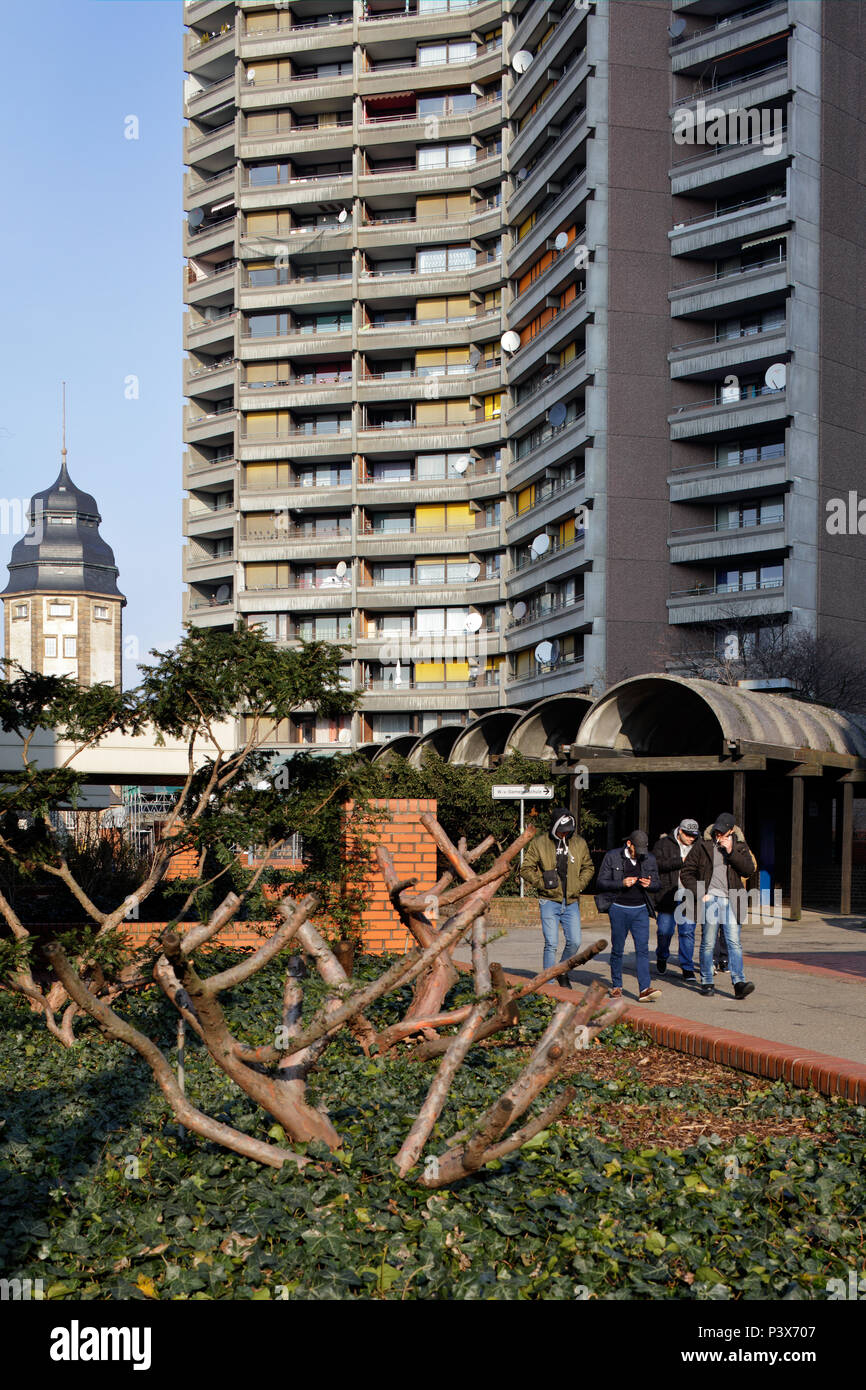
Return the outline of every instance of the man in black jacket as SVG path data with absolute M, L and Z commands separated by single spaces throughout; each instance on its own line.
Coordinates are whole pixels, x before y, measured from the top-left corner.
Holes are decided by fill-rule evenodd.
M 661 888 L 655 899 L 657 922 L 656 966 L 660 974 L 665 974 L 675 925 L 674 907 L 681 900 L 680 873 L 684 860 L 700 834 L 698 822 L 692 819 L 683 819 L 675 830 L 660 837 L 652 850 L 658 866 Z M 695 922 L 686 918 L 677 922 L 678 960 L 685 981 L 694 981 L 696 977 L 693 958 Z
M 681 882 L 702 925 L 700 953 L 701 980 L 700 994 L 713 995 L 713 952 L 720 923 L 727 942 L 730 971 L 736 998 L 743 999 L 754 991 L 754 984 L 745 980 L 740 939 L 740 923 L 745 914 L 743 881 L 756 871 L 756 862 L 731 813 L 723 813 L 689 852 L 681 871 Z
M 653 987 L 650 976 L 649 957 L 649 915 L 656 915 L 651 894 L 658 892 L 660 885 L 655 857 L 648 851 L 648 836 L 639 829 L 632 832 L 621 849 L 613 849 L 606 854 L 598 873 L 596 903 L 599 911 L 608 912 L 611 930 L 611 997 L 622 996 L 622 962 L 626 940 L 630 931 L 634 942 L 640 1002 L 652 1002 L 661 996 L 661 991 Z

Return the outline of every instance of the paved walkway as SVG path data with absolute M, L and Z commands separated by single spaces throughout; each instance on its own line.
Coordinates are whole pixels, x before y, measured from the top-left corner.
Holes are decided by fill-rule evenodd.
M 670 961 L 666 975 L 656 976 L 652 946 L 653 978 L 663 995 L 655 1004 L 637 1006 L 637 988 L 633 953 L 626 952 L 623 975 L 624 994 L 633 1004 L 628 1016 L 638 1022 L 664 1019 L 670 1045 L 697 1051 L 687 1039 L 739 1038 L 740 1045 L 772 1053 L 792 1058 L 846 1059 L 857 1067 L 866 1067 L 866 918 L 827 916 L 809 912 L 797 923 L 784 920 L 778 935 L 764 935 L 761 927 L 745 927 L 742 934 L 746 975 L 756 986 L 755 992 L 742 1002 L 735 1000 L 729 975 L 716 976 L 716 995 L 706 998 L 699 995 L 696 986 L 683 982 L 678 967 Z M 491 946 L 490 956 L 513 974 L 530 976 L 542 968 L 542 936 L 537 920 L 537 902 L 527 901 L 526 925 L 512 927 Z M 605 951 L 571 975 L 575 985 L 600 978 L 609 983 L 609 951 Z M 584 928 L 582 944 L 609 937 L 606 917 Z M 457 959 L 470 960 L 468 946 L 455 953 Z M 652 1031 L 662 1040 L 659 1026 Z

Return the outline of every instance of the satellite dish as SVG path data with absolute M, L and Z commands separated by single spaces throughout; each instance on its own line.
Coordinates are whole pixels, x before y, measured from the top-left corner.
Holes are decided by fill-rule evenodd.
M 517 174 L 517 182 L 523 182 L 528 177 L 529 171 L 526 167 L 521 167 Z
M 478 632 L 482 625 L 483 620 L 480 614 L 476 613 L 471 613 L 467 618 L 465 624 L 465 628 L 467 632 L 472 633 Z
M 340 730 L 338 737 L 340 744 L 348 744 L 351 740 L 351 734 L 349 730 L 344 728 Z
M 348 567 L 346 561 L 340 561 L 336 566 L 336 574 L 338 578 L 342 578 L 346 575 Z
M 534 56 L 529 50 L 521 50 L 516 53 L 512 59 L 512 66 L 518 74 L 523 74 L 531 66 Z
M 190 228 L 196 229 L 201 226 L 204 220 L 205 214 L 202 208 L 198 207 L 191 210 L 188 216 L 188 224 Z
M 348 218 L 349 214 L 347 208 L 342 208 L 338 215 L 338 222 L 342 224 L 346 222 Z
M 565 231 L 558 233 L 554 241 L 554 246 L 557 251 L 563 251 L 568 245 L 568 235 Z
M 508 330 L 501 336 L 501 345 L 504 350 L 509 353 L 513 353 L 517 351 L 520 346 L 520 338 L 519 334 L 512 330 Z
M 683 17 L 674 18 L 668 28 L 668 32 L 672 38 L 677 38 L 683 33 L 686 27 L 686 22 Z
M 514 606 L 512 611 L 512 615 L 515 621 L 521 621 L 525 616 L 527 612 L 527 607 L 526 603 L 522 601 L 518 601 Z
M 549 422 L 553 428 L 559 428 L 565 423 L 567 415 L 567 410 L 565 404 L 561 402 L 557 402 L 549 409 L 548 416 Z
M 462 455 L 455 460 L 452 466 L 453 466 L 454 471 L 461 475 L 466 472 L 470 464 L 471 460 L 470 456 Z
M 553 654 L 554 648 L 551 642 L 546 640 L 537 644 L 534 651 L 535 658 L 538 663 L 544 665 L 551 663 L 553 659 Z
M 774 390 L 779 390 L 784 388 L 786 384 L 786 363 L 774 363 L 767 370 L 765 374 L 765 384 L 770 388 Z
M 472 561 L 467 568 L 467 577 L 470 581 L 474 581 L 479 577 L 481 570 L 481 564 L 477 561 Z
M 476 368 L 481 360 L 482 355 L 479 349 L 475 346 L 470 348 L 469 355 L 469 360 L 470 366 L 474 369 Z
M 530 549 L 534 556 L 540 556 L 546 553 L 550 547 L 551 541 L 550 536 L 546 533 L 541 533 L 533 539 Z
M 255 68 L 249 68 L 247 71 L 247 79 L 250 83 L 254 82 L 256 74 Z
M 215 598 L 217 604 L 223 604 L 228 602 L 231 596 L 231 590 L 229 586 L 223 583 L 216 591 Z

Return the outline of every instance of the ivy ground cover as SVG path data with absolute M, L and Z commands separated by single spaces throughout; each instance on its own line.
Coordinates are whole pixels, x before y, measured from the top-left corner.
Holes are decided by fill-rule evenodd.
M 565 1119 L 504 1162 L 432 1196 L 393 1175 L 391 1162 L 426 1092 L 433 1066 L 363 1057 L 349 1042 L 333 1046 L 315 1083 L 347 1145 L 339 1157 L 309 1148 L 317 1167 L 273 1171 L 180 1133 L 144 1063 L 84 1022 L 74 1049 L 65 1052 L 49 1040 L 37 1016 L 6 996 L 0 1002 L 3 1121 L 0 1131 L 0 1275 L 41 1280 L 48 1299 L 682 1299 L 827 1299 L 829 1280 L 845 1280 L 866 1263 L 862 1108 L 669 1053 L 619 1025 L 588 1053 L 569 1080 L 579 1092 Z M 507 1045 L 476 1047 L 463 1067 L 428 1152 L 434 1153 L 516 1074 L 551 1012 L 547 999 L 524 1005 L 520 1035 Z M 186 1049 L 187 1090 L 194 1103 L 237 1127 L 264 1135 L 270 1121 L 211 1067 L 194 1037 Z M 278 1022 L 281 976 L 270 968 L 225 1000 L 233 1030 L 247 1041 L 264 1042 Z M 176 1018 L 155 988 L 126 1000 L 120 1010 L 172 1054 Z M 381 960 L 365 959 L 359 973 L 369 979 L 384 967 Z M 320 984 L 310 980 L 306 1009 L 321 1001 Z M 384 1023 L 399 1012 L 395 1000 L 382 1003 Z M 213 965 L 221 969 L 235 957 L 219 951 Z M 468 998 L 469 980 L 463 979 L 453 998 Z

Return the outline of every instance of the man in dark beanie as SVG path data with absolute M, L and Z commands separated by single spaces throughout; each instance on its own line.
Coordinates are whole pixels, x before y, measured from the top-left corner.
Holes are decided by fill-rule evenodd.
M 575 819 L 566 808 L 558 807 L 551 813 L 549 832 L 536 835 L 526 851 L 521 872 L 524 881 L 538 891 L 542 930 L 544 938 L 543 969 L 555 964 L 560 927 L 564 933 L 565 944 L 561 960 L 566 960 L 580 949 L 581 927 L 579 896 L 592 878 L 594 870 L 586 842 L 576 831 Z M 570 983 L 566 974 L 561 979 L 566 986 Z
M 727 943 L 729 967 L 736 999 L 742 1000 L 754 991 L 754 984 L 745 980 L 740 939 L 740 925 L 745 915 L 743 882 L 756 871 L 756 862 L 732 814 L 723 812 L 695 843 L 685 859 L 681 872 L 681 885 L 686 889 L 702 927 L 700 953 L 701 981 L 699 992 L 704 995 L 713 995 L 713 956 L 716 939 L 720 925 Z
M 622 996 L 622 962 L 626 940 L 630 931 L 634 942 L 640 1002 L 652 1002 L 661 996 L 661 991 L 651 985 L 649 961 L 649 918 L 656 913 L 650 894 L 658 892 L 661 886 L 655 857 L 649 851 L 647 834 L 639 829 L 632 831 L 622 848 L 608 851 L 598 873 L 596 902 L 599 911 L 609 912 L 611 932 L 611 997 Z

